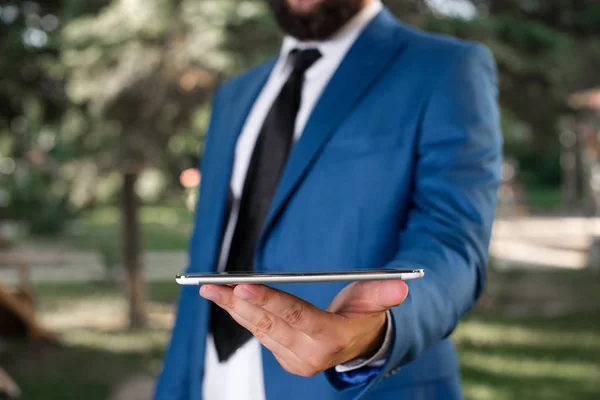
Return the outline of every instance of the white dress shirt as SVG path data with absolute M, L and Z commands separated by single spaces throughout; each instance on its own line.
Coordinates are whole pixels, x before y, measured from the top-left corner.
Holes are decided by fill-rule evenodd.
M 256 141 L 267 114 L 290 74 L 292 67 L 289 57 L 290 51 L 296 48 L 317 48 L 321 53 L 321 57 L 306 71 L 302 90 L 300 106 L 295 123 L 294 140 L 299 138 L 317 101 L 346 54 L 364 28 L 382 9 L 381 0 L 373 0 L 355 16 L 337 33 L 332 38 L 322 42 L 300 42 L 294 38 L 288 36 L 284 39 L 278 61 L 274 67 L 266 83 L 250 111 L 236 145 L 235 156 L 230 185 L 233 196 L 233 202 L 230 216 L 225 232 L 218 265 L 219 272 L 224 270 L 239 211 L 240 200 L 248 167 Z M 203 385 L 203 400 L 265 400 L 265 395 L 260 342 L 254 338 L 247 342 L 224 363 L 219 363 L 213 339 L 209 334 L 206 345 L 205 370 Z M 385 343 L 375 356 L 367 360 L 357 359 L 336 367 L 339 373 L 368 365 L 375 366 L 383 363 L 391 342 L 391 324 L 388 324 Z

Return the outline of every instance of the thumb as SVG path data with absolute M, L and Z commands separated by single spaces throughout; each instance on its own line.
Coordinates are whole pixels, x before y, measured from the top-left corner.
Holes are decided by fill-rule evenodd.
M 409 290 L 407 285 L 404 281 L 398 280 L 391 280 L 389 281 L 368 281 L 356 282 L 348 286 L 341 291 L 328 308 L 329 311 L 344 313 L 365 313 L 382 312 L 388 309 L 399 305 L 406 299 Z
M 403 303 L 408 295 L 409 289 L 407 284 L 403 281 L 396 280 L 398 281 L 380 281 L 377 293 L 377 301 L 380 306 L 386 309 L 397 306 Z

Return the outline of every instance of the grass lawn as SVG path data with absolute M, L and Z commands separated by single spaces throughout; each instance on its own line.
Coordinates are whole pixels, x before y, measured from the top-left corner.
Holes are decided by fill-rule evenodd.
M 74 248 L 79 250 L 108 251 L 118 254 L 120 247 L 120 216 L 119 209 L 113 206 L 99 208 L 84 213 L 71 223 L 68 231 L 57 236 L 44 236 L 24 237 L 20 239 L 38 246 Z M 142 206 L 140 215 L 143 243 L 144 251 L 187 251 L 190 236 L 193 225 L 193 212 L 182 206 Z
M 149 310 L 153 328 L 133 331 L 124 328 L 124 314 L 125 304 L 119 287 L 100 283 L 81 283 L 41 284 L 36 289 L 37 304 L 44 321 L 58 332 L 62 345 L 29 344 L 18 342 L 8 342 L 4 352 L 0 351 L 0 364 L 16 379 L 23 392 L 22 400 L 106 400 L 117 385 L 135 374 L 156 375 L 160 369 L 162 357 L 170 335 L 170 322 L 161 322 L 157 317 L 171 316 L 173 306 L 178 296 L 179 286 L 170 282 L 152 282 L 148 287 Z M 74 320 L 88 318 L 80 323 Z
M 90 283 L 42 283 L 37 285 L 36 290 L 36 295 L 40 304 L 43 308 L 51 309 L 59 307 L 61 303 L 72 301 L 78 301 L 88 298 L 115 298 L 120 296 L 122 292 L 121 288 L 114 284 L 89 282 Z M 174 304 L 178 298 L 179 292 L 179 286 L 172 281 L 159 281 L 149 283 L 147 289 L 148 300 L 153 303 Z
M 141 209 L 140 217 L 142 228 L 144 249 L 150 251 L 185 250 L 187 248 L 193 220 L 193 213 L 184 207 L 160 206 L 146 206 Z M 76 225 L 76 232 L 66 239 L 79 248 L 92 249 L 96 250 L 103 247 L 119 248 L 120 227 L 119 222 L 119 209 L 115 207 L 105 207 L 90 212 L 82 216 Z
M 463 375 L 465 397 L 470 400 L 557 399 L 597 399 L 600 392 L 600 315 L 557 318 L 534 318 L 513 320 L 487 315 L 472 315 L 460 324 L 452 338 L 458 346 Z M 113 387 L 131 374 L 140 373 L 156 374 L 160 368 L 162 355 L 170 334 L 168 324 L 154 324 L 154 328 L 141 331 L 128 331 L 123 329 L 77 326 L 61 329 L 63 347 L 35 347 L 16 343 L 10 344 L 10 350 L 0 358 L 0 362 L 18 381 L 24 391 L 23 400 L 80 400 L 105 400 Z M 42 315 L 65 311 L 71 319 L 77 318 L 77 310 L 83 308 L 100 320 L 111 313 L 101 309 L 103 305 L 123 306 L 119 288 L 95 284 L 45 284 L 38 287 L 39 303 Z M 171 306 L 177 297 L 178 287 L 170 282 L 159 282 L 149 285 L 149 297 L 152 306 L 162 311 L 150 310 L 153 315 L 161 312 L 170 315 Z M 90 308 L 90 304 L 98 307 L 97 312 Z
M 552 318 L 533 318 L 518 320 L 510 320 L 488 316 L 482 317 L 472 316 L 462 323 L 452 337 L 458 346 L 466 398 L 476 400 L 549 399 L 598 399 L 600 392 L 600 316 Z
M 562 203 L 562 193 L 560 187 L 527 186 L 526 189 L 526 203 L 533 213 L 546 213 L 560 210 Z

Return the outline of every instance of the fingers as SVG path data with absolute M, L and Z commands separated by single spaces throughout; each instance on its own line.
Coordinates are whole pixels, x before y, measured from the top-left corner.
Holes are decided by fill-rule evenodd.
M 258 334 L 253 333 L 255 337 L 270 351 L 272 352 L 280 364 L 284 365 L 283 360 L 289 365 L 301 363 L 300 359 L 293 351 L 266 334 Z M 253 324 L 243 318 L 238 314 L 229 310 L 228 312 L 236 322 L 245 328 L 253 332 Z M 261 326 L 266 326 L 261 323 Z
M 292 295 L 276 289 L 261 285 L 238 285 L 234 290 L 234 294 L 250 303 L 263 309 L 277 316 L 294 328 L 310 336 L 317 336 L 323 329 L 326 323 L 336 316 L 330 314 L 323 311 L 311 304 Z
M 329 347 L 341 348 L 341 345 L 333 345 L 329 342 L 319 343 L 297 329 L 290 326 L 282 319 L 262 307 L 250 303 L 235 295 L 233 289 L 227 286 L 205 285 L 200 288 L 200 294 L 207 299 L 212 301 L 227 311 L 237 323 L 249 330 L 260 340 L 263 345 L 273 353 L 275 357 L 285 370 L 294 374 L 307 377 L 313 376 L 335 364 L 328 355 L 337 354 L 335 350 L 330 352 Z
M 227 286 L 205 285 L 201 287 L 200 294 L 207 299 L 212 301 L 229 313 L 236 322 L 253 333 L 275 356 L 280 363 L 288 372 L 303 376 L 312 376 L 332 366 L 371 352 L 374 347 L 378 345 L 380 334 L 385 326 L 385 314 L 382 310 L 401 303 L 406 296 L 407 286 L 402 282 L 351 284 L 341 291 L 332 304 L 337 303 L 336 314 L 323 311 L 312 305 L 287 293 L 261 285 L 239 285 L 233 288 Z
M 289 325 L 285 321 L 261 307 L 252 304 L 234 295 L 234 290 L 227 287 L 212 285 L 204 285 L 200 290 L 200 294 L 204 297 L 211 300 L 224 309 L 241 325 L 248 330 L 272 351 L 277 351 L 281 352 L 283 348 L 291 349 L 300 348 L 304 345 L 305 336 Z

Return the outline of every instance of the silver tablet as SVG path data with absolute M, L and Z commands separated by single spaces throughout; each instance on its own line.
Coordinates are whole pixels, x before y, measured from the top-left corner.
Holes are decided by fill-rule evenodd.
M 294 283 L 335 282 L 369 281 L 382 280 L 408 280 L 420 278 L 424 276 L 424 269 L 410 270 L 384 269 L 382 270 L 363 270 L 336 272 L 276 273 L 272 272 L 264 273 L 260 272 L 238 273 L 185 274 L 176 276 L 176 282 L 181 285 L 192 285 L 215 284 L 227 285 L 232 284 L 261 284 Z

